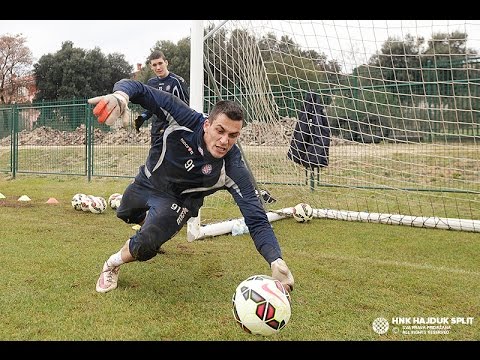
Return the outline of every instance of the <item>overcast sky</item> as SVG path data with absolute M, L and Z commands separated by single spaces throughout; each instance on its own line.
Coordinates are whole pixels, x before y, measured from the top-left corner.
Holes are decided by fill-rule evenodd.
M 149 55 L 151 49 L 158 40 L 169 40 L 176 43 L 182 38 L 190 36 L 191 20 L 0 20 L 0 35 L 13 35 L 22 34 L 27 38 L 26 46 L 31 50 L 36 63 L 43 55 L 56 52 L 61 49 L 62 42 L 71 40 L 75 47 L 91 50 L 98 46 L 105 55 L 116 53 L 124 54 L 127 62 L 134 66 L 138 63 L 144 63 Z
M 181 39 L 189 36 L 193 20 L 0 20 L 0 35 L 9 35 L 23 34 L 27 41 L 26 46 L 32 51 L 35 63 L 44 55 L 60 50 L 62 42 L 71 40 L 75 47 L 91 50 L 98 46 L 104 54 L 119 53 L 125 55 L 126 61 L 135 67 L 137 63 L 145 63 L 151 49 L 158 40 L 169 40 L 176 43 Z M 312 20 L 316 27 L 298 24 L 296 28 L 285 28 L 288 34 L 301 44 L 309 39 L 315 41 L 314 48 L 323 50 L 329 58 L 346 60 L 354 47 L 355 62 L 343 65 L 346 70 L 365 62 L 373 53 L 379 49 L 388 36 L 396 35 L 402 38 L 408 33 L 425 36 L 428 40 L 433 32 L 466 31 L 469 36 L 468 46 L 480 50 L 480 22 L 476 20 Z M 267 23 L 264 29 L 271 30 L 270 25 L 276 20 L 263 20 Z M 299 21 L 291 21 L 293 27 Z

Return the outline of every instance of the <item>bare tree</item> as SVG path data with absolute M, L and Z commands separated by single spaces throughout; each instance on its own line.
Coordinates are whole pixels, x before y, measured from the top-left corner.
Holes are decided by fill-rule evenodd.
M 0 104 L 12 103 L 17 100 L 17 94 L 20 87 L 25 86 L 24 79 L 31 69 L 33 62 L 33 57 L 29 48 L 25 45 L 26 39 L 22 34 L 12 35 L 7 34 L 0 36 Z

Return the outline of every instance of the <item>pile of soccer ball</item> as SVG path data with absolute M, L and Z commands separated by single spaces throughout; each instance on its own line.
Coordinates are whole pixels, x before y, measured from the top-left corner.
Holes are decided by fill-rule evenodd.
M 283 286 L 280 281 L 266 275 L 256 275 L 248 278 L 240 283 L 236 289 L 232 297 L 233 309 L 233 314 L 236 321 L 244 331 L 257 335 L 268 336 L 279 333 L 288 323 L 291 315 L 291 302 L 290 295 Z
M 74 209 L 79 211 L 90 212 L 96 214 L 100 214 L 105 212 L 107 208 L 107 202 L 104 198 L 100 196 L 88 195 L 81 193 L 77 193 L 72 197 L 71 204 Z M 109 197 L 108 204 L 112 209 L 116 209 L 119 205 L 122 197 L 122 195 L 118 193 L 114 193 Z
M 302 223 L 310 221 L 313 217 L 313 208 L 308 204 L 304 203 L 300 203 L 293 207 L 292 212 L 293 218 L 298 222 Z

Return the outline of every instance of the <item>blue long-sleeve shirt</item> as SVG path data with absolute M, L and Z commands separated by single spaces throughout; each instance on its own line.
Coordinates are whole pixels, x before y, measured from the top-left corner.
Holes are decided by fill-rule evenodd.
M 188 105 L 189 103 L 189 91 L 186 83 L 184 79 L 174 73 L 170 72 L 164 79 L 157 76 L 151 78 L 147 81 L 147 85 L 154 87 L 154 88 L 169 92 L 178 97 Z M 163 113 L 152 117 L 153 113 L 146 109 L 141 115 L 145 122 L 151 118 L 152 118 L 151 130 L 152 144 L 159 135 L 161 130 L 166 126 L 166 114 Z
M 189 94 L 187 86 L 185 80 L 181 77 L 171 72 L 167 76 L 163 78 L 160 78 L 157 76 L 151 78 L 147 81 L 147 85 L 154 87 L 154 88 L 169 92 L 183 100 L 188 106 L 189 102 Z M 152 111 L 146 110 L 140 115 L 147 121 L 152 115 Z M 163 120 L 166 117 L 162 117 Z
M 224 157 L 219 159 L 212 156 L 205 147 L 203 126 L 205 119 L 204 114 L 196 112 L 177 97 L 169 93 L 156 89 L 134 80 L 124 79 L 114 85 L 113 91 L 122 91 L 128 95 L 131 102 L 140 105 L 154 114 L 163 114 L 164 109 L 167 113 L 168 126 L 160 139 L 151 146 L 145 165 L 141 168 L 155 188 L 179 197 L 194 216 L 198 216 L 198 210 L 203 204 L 204 197 L 222 189 L 228 190 L 233 197 L 241 212 L 257 249 L 269 264 L 281 256 L 281 249 L 264 210 L 261 202 L 256 195 L 250 173 L 243 160 L 239 147 L 235 144 Z

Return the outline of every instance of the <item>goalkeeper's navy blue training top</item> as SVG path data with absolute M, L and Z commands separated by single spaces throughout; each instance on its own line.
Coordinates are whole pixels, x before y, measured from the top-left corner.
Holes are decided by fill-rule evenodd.
M 181 77 L 171 72 L 167 76 L 163 78 L 159 78 L 158 76 L 151 78 L 147 81 L 147 85 L 154 87 L 154 88 L 169 92 L 178 97 L 182 100 L 187 104 L 189 104 L 189 94 L 185 80 Z
M 147 81 L 147 85 L 154 87 L 154 88 L 169 92 L 178 97 L 182 100 L 187 104 L 189 104 L 189 94 L 185 80 L 181 77 L 171 72 L 164 78 L 160 78 L 157 76 L 151 78 Z M 141 114 L 147 121 L 152 115 L 152 112 L 147 110 Z M 165 115 L 159 118 L 161 119 L 165 119 Z
M 169 92 L 178 97 L 188 105 L 189 103 L 189 92 L 185 80 L 181 77 L 171 72 L 167 76 L 163 78 L 156 76 L 151 78 L 147 81 L 147 85 L 154 87 L 154 88 Z M 166 114 L 162 113 L 152 118 L 151 131 L 151 140 L 152 144 L 160 135 L 161 131 L 166 125 Z M 148 109 L 141 114 L 145 121 L 151 118 L 153 114 Z
M 174 195 L 191 211 L 193 216 L 198 216 L 198 210 L 203 204 L 204 197 L 222 189 L 228 190 L 239 207 L 257 249 L 269 264 L 281 256 L 280 246 L 269 222 L 260 200 L 256 195 L 251 176 L 243 160 L 239 147 L 235 144 L 222 159 L 213 158 L 206 148 L 203 137 L 204 133 L 203 126 L 205 119 L 204 114 L 196 112 L 177 97 L 164 91 L 156 89 L 134 80 L 124 79 L 114 85 L 113 91 L 123 91 L 128 95 L 131 102 L 139 105 L 157 115 L 167 111 L 168 126 L 159 140 L 152 144 L 145 164 L 140 167 L 154 187 L 159 190 Z

